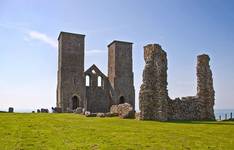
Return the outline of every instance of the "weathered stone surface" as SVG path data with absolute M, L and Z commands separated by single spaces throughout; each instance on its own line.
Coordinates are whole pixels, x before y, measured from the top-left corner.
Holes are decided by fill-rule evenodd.
M 140 120 L 158 120 L 162 121 L 169 120 L 215 120 L 213 107 L 214 105 L 214 92 L 212 74 L 209 64 L 210 57 L 204 54 L 197 57 L 198 60 L 197 65 L 197 95 L 195 96 L 184 97 L 173 100 L 169 98 L 167 88 L 167 58 L 166 52 L 162 50 L 160 45 L 154 44 L 150 44 L 144 47 L 144 58 L 146 63 L 143 74 L 143 83 L 141 87 L 139 95 L 140 107 Z
M 128 42 L 120 41 L 115 41 L 111 42 L 108 46 L 108 76 L 106 76 L 99 70 L 97 66 L 93 65 L 87 70 L 84 73 L 84 49 L 85 45 L 84 41 L 85 35 L 71 33 L 65 32 L 61 32 L 58 39 L 59 43 L 59 56 L 58 69 L 57 98 L 57 102 L 56 106 L 62 109 L 62 112 L 72 112 L 78 107 L 82 107 L 86 110 L 92 113 L 102 112 L 105 113 L 110 111 L 111 105 L 123 103 L 127 102 L 131 104 L 134 109 L 135 103 L 135 91 L 133 82 L 132 55 L 132 43 Z
M 97 115 L 97 113 L 92 113 L 88 111 L 84 111 L 86 112 L 84 113 L 86 117 L 96 117 Z
M 140 120 L 140 112 L 136 112 L 135 114 L 135 118 L 136 120 Z
M 110 112 L 114 114 L 118 114 L 119 113 L 118 110 L 118 105 L 112 105 L 110 109 Z
M 83 114 L 83 108 L 81 107 L 77 107 L 79 108 L 76 108 L 73 112 L 77 114 Z
M 103 113 L 109 112 L 111 103 L 110 96 L 109 97 L 110 89 L 110 84 L 108 78 L 98 69 L 96 65 L 92 65 L 90 68 L 85 71 L 85 77 L 88 78 L 89 78 L 89 83 L 86 87 L 86 94 L 87 110 L 91 112 L 92 113 L 102 112 Z
M 67 108 L 66 111 L 68 113 L 73 113 L 74 110 L 70 108 Z
M 97 113 L 97 117 L 106 117 L 106 114 L 104 113 Z
M 8 111 L 9 113 L 13 113 L 14 112 L 14 108 L 13 107 L 9 107 Z
M 106 115 L 104 116 L 109 117 L 113 117 L 118 116 L 118 114 L 109 112 L 104 114 Z
M 88 111 L 87 112 L 86 110 L 84 115 L 87 117 L 92 113 Z
M 143 73 L 143 84 L 141 85 L 139 97 L 140 107 L 141 112 L 140 117 L 141 120 L 159 120 L 163 121 L 167 120 L 167 105 L 168 101 L 167 80 L 167 57 L 166 52 L 162 50 L 161 46 L 157 44 L 150 44 L 144 47 L 144 59 L 146 64 Z
M 58 68 L 58 74 L 57 95 L 57 107 L 62 108 L 62 112 L 71 112 L 77 108 L 78 107 L 84 107 L 85 93 L 85 87 L 84 66 L 84 41 L 85 35 L 71 33 L 65 32 L 61 32 L 58 38 L 59 47 Z
M 126 103 L 122 104 L 116 105 L 112 105 L 111 108 L 111 113 L 114 114 L 118 114 L 119 117 L 124 118 L 134 118 L 135 116 L 135 112 L 133 108 L 130 104 Z
M 177 98 L 173 100 L 169 100 L 168 103 L 168 120 L 201 120 L 201 110 L 204 106 L 200 101 L 198 97 L 196 96 L 191 96 L 187 97 Z
M 213 109 L 215 97 L 215 92 L 213 87 L 213 83 L 212 72 L 210 68 L 209 62 L 210 60 L 209 56 L 205 54 L 204 54 L 197 56 L 197 95 L 203 104 L 204 106 L 202 110 L 202 114 L 201 118 L 207 120 L 215 120 L 214 109 Z
M 128 103 L 132 105 L 134 110 L 135 110 L 135 94 L 133 74 L 132 53 L 132 43 L 123 41 L 112 41 L 108 46 L 108 78 L 112 87 L 111 94 L 113 100 L 111 105 L 115 105 L 119 104 Z

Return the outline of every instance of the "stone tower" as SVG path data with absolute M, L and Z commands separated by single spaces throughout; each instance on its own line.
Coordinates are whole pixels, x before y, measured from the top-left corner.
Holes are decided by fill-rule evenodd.
M 65 112 L 73 110 L 77 108 L 78 107 L 85 107 L 85 87 L 84 66 L 84 41 L 85 35 L 70 33 L 65 32 L 61 32 L 58 38 L 59 48 L 58 68 L 57 95 L 57 107 L 61 108 L 63 113 L 64 112 Z
M 135 91 L 133 83 L 133 73 L 132 52 L 132 43 L 120 41 L 114 41 L 108 45 L 108 76 L 110 83 L 112 87 L 115 92 L 111 94 L 114 102 L 115 104 L 126 103 L 124 102 L 130 103 L 135 109 Z
M 210 68 L 209 62 L 210 60 L 209 56 L 205 54 L 204 54 L 197 56 L 197 95 L 199 99 L 200 100 L 201 100 L 204 107 L 203 107 L 201 111 L 202 113 L 201 119 L 210 120 L 214 120 L 215 118 L 213 107 L 214 105 L 215 96 L 215 92 L 213 87 L 213 83 L 212 72 Z
M 145 67 L 143 73 L 143 83 L 141 86 L 139 96 L 140 108 L 141 112 L 140 117 L 141 120 L 155 120 L 166 121 L 167 119 L 167 112 L 168 102 L 169 96 L 168 98 L 167 81 L 167 56 L 166 52 L 162 50 L 161 46 L 157 44 L 149 44 L 144 47 L 144 53 Z

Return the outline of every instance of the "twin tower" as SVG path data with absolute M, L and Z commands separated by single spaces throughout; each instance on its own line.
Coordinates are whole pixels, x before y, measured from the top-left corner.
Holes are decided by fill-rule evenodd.
M 135 93 L 133 79 L 132 49 L 132 43 L 128 42 L 120 41 L 115 41 L 111 42 L 108 46 L 108 76 L 104 75 L 98 68 L 96 65 L 92 65 L 92 66 L 84 72 L 85 35 L 71 33 L 65 32 L 61 32 L 58 38 L 59 48 L 58 68 L 57 79 L 57 107 L 62 109 L 62 112 L 69 112 L 76 109 L 76 108 L 81 107 L 88 111 L 93 113 L 100 112 L 109 112 L 112 105 L 114 105 L 126 102 L 130 104 L 134 107 L 135 105 Z

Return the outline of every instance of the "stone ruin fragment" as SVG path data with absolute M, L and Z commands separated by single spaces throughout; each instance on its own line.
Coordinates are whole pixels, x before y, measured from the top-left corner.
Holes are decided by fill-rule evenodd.
M 144 47 L 144 53 L 145 67 L 143 73 L 143 82 L 141 86 L 139 94 L 140 110 L 140 116 L 139 116 L 141 120 L 158 120 L 162 121 L 173 120 L 213 120 L 215 119 L 213 107 L 214 106 L 215 94 L 213 86 L 212 72 L 210 68 L 209 63 L 210 59 L 208 55 L 204 54 L 197 56 L 197 96 L 192 96 L 180 98 L 177 98 L 173 100 L 169 98 L 168 94 L 167 85 L 167 56 L 166 52 L 162 49 L 160 45 L 156 44 L 150 44 Z
M 127 103 L 123 103 L 125 104 L 113 105 L 112 105 L 110 109 L 110 113 L 115 114 L 121 118 L 125 119 L 126 118 L 135 118 L 135 112 L 133 108 L 134 107 Z

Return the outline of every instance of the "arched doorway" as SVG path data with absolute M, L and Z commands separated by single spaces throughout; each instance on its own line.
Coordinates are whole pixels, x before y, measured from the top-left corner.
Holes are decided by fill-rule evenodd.
M 72 99 L 72 109 L 75 110 L 78 106 L 79 108 L 79 100 L 77 96 L 73 96 Z
M 125 103 L 125 99 L 122 95 L 119 99 L 119 104 L 121 104 Z

